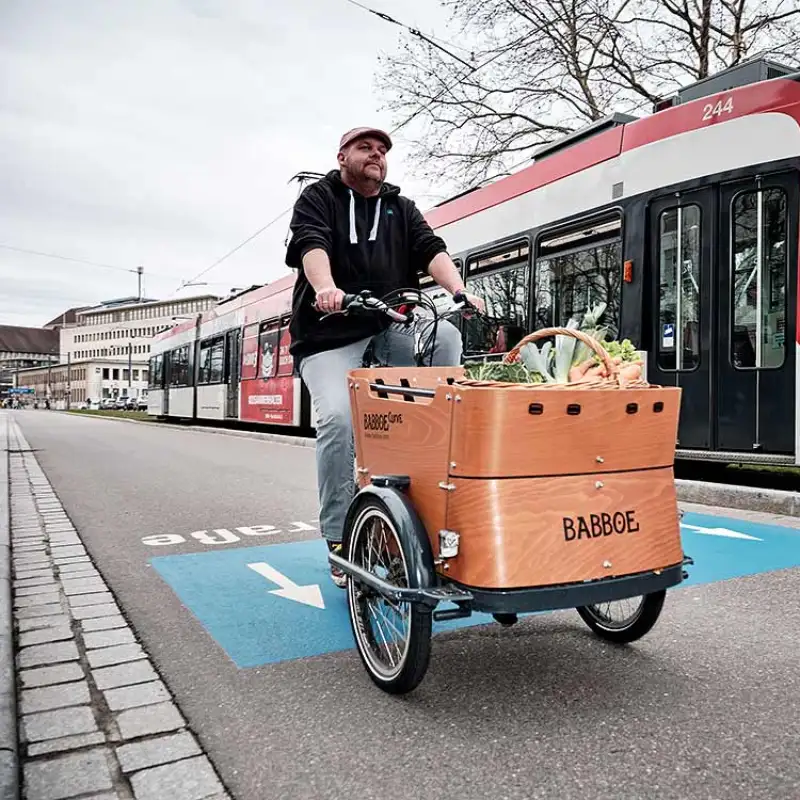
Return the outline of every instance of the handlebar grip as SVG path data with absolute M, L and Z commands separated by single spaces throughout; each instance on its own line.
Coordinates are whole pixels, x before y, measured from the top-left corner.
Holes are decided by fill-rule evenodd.
M 358 295 L 345 293 L 342 300 L 342 308 L 345 308 L 352 303 L 358 298 Z
M 464 293 L 460 289 L 453 294 L 453 298 L 456 303 L 462 303 L 466 306 L 470 308 L 474 308 L 473 304 L 467 299 Z

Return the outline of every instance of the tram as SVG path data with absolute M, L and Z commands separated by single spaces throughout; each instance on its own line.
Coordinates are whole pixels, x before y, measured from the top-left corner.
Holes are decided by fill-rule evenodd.
M 487 317 L 462 322 L 466 359 L 500 358 L 530 331 L 561 325 L 601 301 L 607 306 L 603 320 L 614 337 L 630 339 L 645 357 L 647 379 L 652 383 L 683 388 L 676 457 L 761 463 L 800 464 L 800 442 L 797 284 L 800 204 L 800 73 L 757 59 L 692 85 L 642 119 L 616 114 L 538 150 L 530 166 L 488 185 L 447 200 L 424 214 L 463 272 L 468 290 L 486 299 Z M 307 394 L 294 370 L 289 352 L 288 324 L 294 275 L 235 297 L 160 336 L 152 350 L 148 412 L 156 416 L 254 422 L 311 431 L 314 422 Z M 420 276 L 421 284 L 437 290 L 428 276 Z

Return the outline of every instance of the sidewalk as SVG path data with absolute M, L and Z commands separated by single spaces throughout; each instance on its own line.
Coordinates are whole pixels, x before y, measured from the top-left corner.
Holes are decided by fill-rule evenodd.
M 16 673 L 19 721 L 19 798 L 29 800 L 230 800 L 215 772 L 105 584 L 15 422 L 8 420 L 8 436 L 14 611 L 17 644 Z M 0 416 L 0 440 L 4 446 L 5 421 Z

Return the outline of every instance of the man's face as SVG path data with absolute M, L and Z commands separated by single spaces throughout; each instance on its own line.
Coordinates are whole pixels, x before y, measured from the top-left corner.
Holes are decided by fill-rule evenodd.
M 370 180 L 380 183 L 384 181 L 387 172 L 386 151 L 386 145 L 381 139 L 370 136 L 358 138 L 337 155 L 340 166 L 354 179 L 358 181 Z

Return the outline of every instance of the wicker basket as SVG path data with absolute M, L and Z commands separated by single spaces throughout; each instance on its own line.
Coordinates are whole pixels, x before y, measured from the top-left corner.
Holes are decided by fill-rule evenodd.
M 544 383 L 530 384 L 488 380 L 481 380 L 464 377 L 456 382 L 461 385 L 475 387 L 514 387 L 529 388 L 534 384 L 537 388 L 548 389 L 587 389 L 600 388 L 605 389 L 646 388 L 651 385 L 640 376 L 635 378 L 624 378 L 619 365 L 612 359 L 607 351 L 598 340 L 577 329 L 558 327 L 539 330 L 523 337 L 518 344 L 509 351 L 503 359 L 503 363 L 510 364 L 520 361 L 520 351 L 526 344 L 553 336 L 563 335 L 572 337 L 583 343 L 598 355 L 605 370 L 605 374 L 596 374 L 572 383 Z

